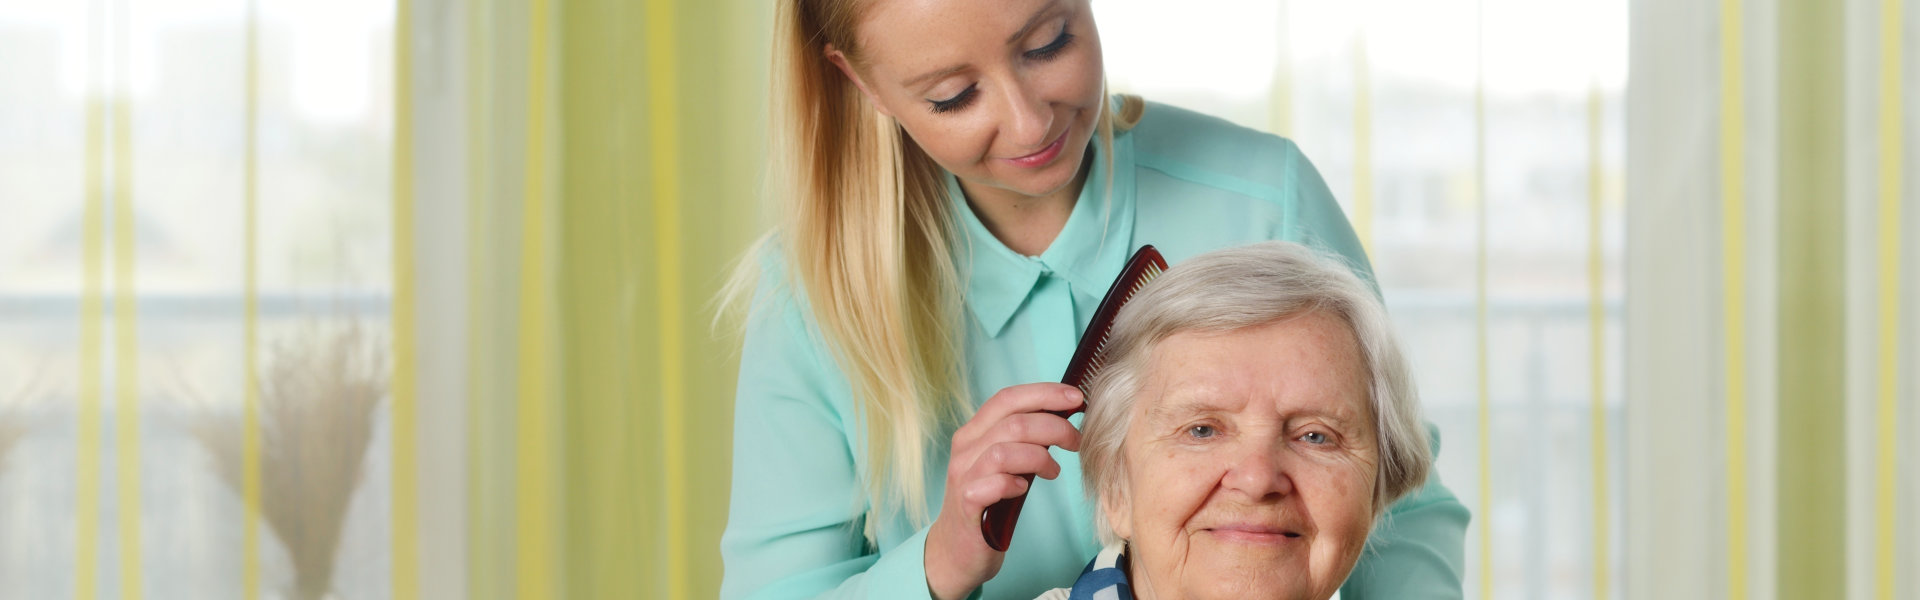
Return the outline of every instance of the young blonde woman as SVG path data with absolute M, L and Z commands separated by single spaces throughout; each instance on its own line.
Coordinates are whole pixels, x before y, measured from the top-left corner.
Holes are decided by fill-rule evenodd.
M 1079 406 L 1079 391 L 1057 383 L 1095 307 L 1135 247 L 1153 243 L 1173 262 L 1217 248 L 1270 240 L 1298 241 L 1343 259 L 1369 281 L 1371 272 L 1356 237 L 1320 176 L 1292 142 L 1173 107 L 1108 96 L 1090 0 L 779 0 L 774 45 L 775 155 L 783 220 L 748 262 L 742 278 L 753 287 L 737 393 L 730 517 L 722 543 L 725 598 L 1028 598 L 1070 583 L 1100 548 L 1080 479 L 1076 422 L 1043 412 Z M 1389 508 L 1342 593 L 1347 600 L 1460 597 L 1466 510 L 1436 479 Z M 979 533 L 984 507 L 1022 493 L 1029 494 L 1008 553 L 994 552 Z

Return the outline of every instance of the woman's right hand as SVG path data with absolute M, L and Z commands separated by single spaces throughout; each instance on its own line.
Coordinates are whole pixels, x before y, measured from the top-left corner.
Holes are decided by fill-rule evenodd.
M 999 572 L 1005 554 L 989 547 L 981 533 L 982 512 L 997 501 L 1025 494 L 1030 483 L 1021 476 L 1031 474 L 1050 480 L 1059 476 L 1061 467 L 1048 453 L 1048 445 L 1078 451 L 1081 434 L 1065 418 L 1043 411 L 1073 411 L 1082 405 L 1082 393 L 1072 386 L 1058 383 L 1034 383 L 1004 388 L 985 402 L 971 419 L 953 434 L 941 510 L 929 530 L 923 554 L 928 587 L 935 599 L 963 598 Z

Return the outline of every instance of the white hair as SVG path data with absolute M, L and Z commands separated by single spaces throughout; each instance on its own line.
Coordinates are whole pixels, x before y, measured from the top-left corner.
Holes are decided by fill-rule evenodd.
M 1104 516 L 1102 499 L 1126 498 L 1126 467 L 1122 446 L 1132 418 L 1134 401 L 1145 381 L 1154 345 L 1176 333 L 1186 331 L 1226 332 L 1253 328 L 1317 310 L 1339 316 L 1352 330 L 1369 375 L 1368 390 L 1378 441 L 1379 456 L 1372 512 L 1377 519 L 1389 504 L 1424 484 L 1432 459 L 1410 369 L 1399 350 L 1384 308 L 1371 287 L 1346 266 L 1296 243 L 1272 241 L 1205 253 L 1173 267 L 1148 284 L 1118 313 L 1102 360 L 1107 365 L 1088 385 L 1088 412 L 1084 419 L 1081 458 L 1085 490 L 1096 509 L 1095 523 L 1103 544 L 1119 542 Z

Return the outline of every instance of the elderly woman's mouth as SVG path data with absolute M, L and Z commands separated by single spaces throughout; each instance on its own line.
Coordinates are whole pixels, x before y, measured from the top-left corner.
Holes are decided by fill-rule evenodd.
M 1205 531 L 1225 541 L 1255 544 L 1280 544 L 1305 538 L 1300 531 L 1285 527 L 1257 524 L 1234 524 L 1207 528 Z

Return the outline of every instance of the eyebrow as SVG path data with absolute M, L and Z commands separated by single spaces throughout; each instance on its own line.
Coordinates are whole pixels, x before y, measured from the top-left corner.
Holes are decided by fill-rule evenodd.
M 924 74 L 910 79 L 902 83 L 902 87 L 912 87 L 922 82 L 947 76 L 965 69 L 967 65 L 956 65 L 945 68 Z
M 1203 397 L 1188 396 L 1168 398 L 1165 403 L 1157 403 L 1145 410 L 1150 421 L 1161 421 L 1226 410 L 1224 406 Z
M 1164 403 L 1156 403 L 1145 410 L 1145 415 L 1149 422 L 1159 422 L 1182 419 L 1194 416 L 1230 410 L 1208 395 L 1188 393 L 1165 397 Z M 1320 418 L 1343 430 L 1354 424 L 1337 410 L 1309 409 L 1292 412 L 1285 417 L 1288 422 L 1304 417 Z
M 1028 22 L 1006 40 L 1006 45 L 1013 45 L 1023 38 L 1057 7 L 1058 2 L 1049 2 L 1047 5 L 1030 17 Z
M 1013 45 L 1026 36 L 1058 7 L 1058 2 L 1050 2 L 1045 6 L 1035 12 L 1024 25 L 1005 41 L 1007 45 Z M 962 64 L 951 66 L 910 78 L 902 83 L 902 87 L 911 87 L 922 82 L 947 76 L 965 69 L 968 65 Z

